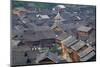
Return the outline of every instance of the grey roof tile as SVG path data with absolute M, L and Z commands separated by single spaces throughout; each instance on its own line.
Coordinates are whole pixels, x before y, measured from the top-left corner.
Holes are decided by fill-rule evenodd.
M 70 47 L 72 48 L 72 49 L 76 51 L 83 47 L 85 44 L 85 42 L 84 41 L 80 41 Z
M 79 60 L 81 61 L 86 61 L 92 58 L 95 54 L 95 52 L 93 51 L 84 57 Z
M 60 61 L 60 60 L 56 54 L 50 52 L 47 52 L 43 53 L 37 57 L 36 63 L 40 63 L 38 62 L 44 59 L 47 58 L 48 58 L 54 62 L 57 63 L 61 62 Z
M 67 47 L 71 46 L 73 43 L 77 42 L 77 40 L 74 36 L 70 36 L 68 37 L 61 42 Z
M 90 27 L 82 26 L 76 29 L 79 31 L 88 32 L 89 31 L 93 28 Z
M 83 51 L 77 54 L 81 57 L 84 57 L 85 56 L 89 53 L 95 49 L 90 46 Z

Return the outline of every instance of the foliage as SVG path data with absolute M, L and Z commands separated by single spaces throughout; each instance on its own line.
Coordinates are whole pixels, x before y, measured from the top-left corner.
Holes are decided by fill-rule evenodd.
M 55 6 L 57 5 L 53 3 L 47 3 L 35 2 L 30 2 L 18 1 L 12 1 L 12 5 L 14 5 L 11 7 L 27 7 L 29 5 L 27 4 L 31 4 L 30 3 L 34 5 L 35 8 L 48 9 L 50 9 L 54 7 Z
M 59 48 L 58 44 L 54 44 L 54 46 L 49 50 L 54 53 L 59 53 L 61 51 L 57 48 Z

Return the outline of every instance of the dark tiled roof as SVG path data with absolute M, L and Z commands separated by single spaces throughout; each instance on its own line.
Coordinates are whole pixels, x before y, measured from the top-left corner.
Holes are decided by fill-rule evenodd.
M 93 51 L 91 52 L 84 57 L 79 60 L 82 61 L 86 61 L 90 59 L 94 56 L 95 56 L 95 52 Z
M 77 29 L 79 31 L 87 32 L 91 30 L 93 28 L 90 27 L 82 26 Z
M 39 55 L 39 58 L 38 56 L 36 62 L 39 63 L 39 61 L 43 60 L 44 59 L 48 58 L 52 61 L 56 63 L 59 63 L 60 61 L 60 60 L 56 54 L 49 52 L 44 52 L 46 53 L 41 53 L 43 54 Z
M 70 47 L 73 43 L 77 42 L 77 40 L 74 36 L 70 36 L 68 37 L 61 42 L 67 47 Z
M 84 41 L 80 41 L 70 47 L 72 48 L 72 49 L 76 51 L 83 47 L 85 44 L 85 42 Z
M 90 46 L 89 47 L 82 51 L 83 52 L 78 53 L 79 56 L 82 57 L 86 56 L 87 54 L 94 50 L 94 48 Z
M 60 34 L 57 38 L 58 40 L 62 40 L 66 39 L 69 35 L 68 34 L 64 32 L 65 33 Z
M 37 41 L 43 39 L 52 39 L 56 38 L 56 37 L 55 33 L 51 30 L 41 31 L 33 31 L 35 30 L 31 31 L 32 30 L 26 32 L 21 35 L 22 36 L 21 39 L 28 41 Z

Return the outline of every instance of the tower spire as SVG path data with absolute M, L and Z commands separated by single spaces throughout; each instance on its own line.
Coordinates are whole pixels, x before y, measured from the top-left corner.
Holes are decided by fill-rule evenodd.
M 61 16 L 59 12 L 59 10 L 57 14 L 54 18 L 54 23 L 52 27 L 51 28 L 53 29 L 57 27 L 60 29 L 60 27 L 64 24 L 61 22 L 65 20 L 61 17 Z
M 54 18 L 56 20 L 61 20 L 62 18 L 59 12 L 59 10 L 57 14 Z

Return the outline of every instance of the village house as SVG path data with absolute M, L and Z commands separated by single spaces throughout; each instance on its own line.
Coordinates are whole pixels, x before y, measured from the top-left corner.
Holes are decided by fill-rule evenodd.
M 78 28 L 77 27 L 78 35 L 79 36 L 88 36 L 90 33 L 92 29 L 91 27 L 82 26 Z
M 48 63 L 50 64 L 51 63 L 60 63 L 60 60 L 62 60 L 58 57 L 59 56 L 54 53 L 50 52 L 45 52 L 43 53 L 38 56 L 37 55 L 36 62 L 37 63 L 41 64 Z
M 77 38 L 80 40 L 87 41 L 90 37 L 91 34 L 93 30 L 92 27 L 82 26 L 81 26 L 77 28 Z

